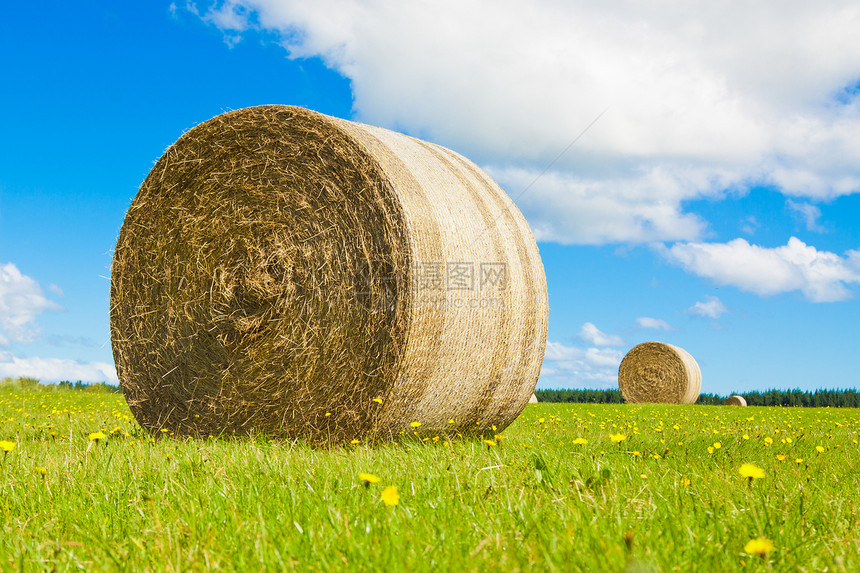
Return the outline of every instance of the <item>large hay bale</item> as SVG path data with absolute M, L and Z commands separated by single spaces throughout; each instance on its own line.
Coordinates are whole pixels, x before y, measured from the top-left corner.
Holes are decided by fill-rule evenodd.
M 531 398 L 530 398 L 528 403 L 531 404 L 539 403 L 539 401 L 535 394 L 532 394 Z
M 725 401 L 725 405 L 730 406 L 737 406 L 746 407 L 747 405 L 745 398 L 739 395 L 730 395 Z
M 302 438 L 314 443 L 387 438 L 420 421 L 422 431 L 482 433 L 506 427 L 523 410 L 535 388 L 545 348 L 548 309 L 545 275 L 530 227 L 506 194 L 477 166 L 448 149 L 393 132 L 286 106 L 262 106 L 225 113 L 190 130 L 165 152 L 141 186 L 122 227 L 114 256 L 111 291 L 111 338 L 121 387 L 138 422 L 151 431 L 165 429 L 180 435 L 261 434 Z
M 645 342 L 634 347 L 624 358 L 620 364 L 618 378 L 620 389 L 625 400 L 631 403 L 658 403 L 691 404 L 697 400 L 701 389 L 701 372 L 697 363 L 689 353 L 679 347 L 659 342 Z

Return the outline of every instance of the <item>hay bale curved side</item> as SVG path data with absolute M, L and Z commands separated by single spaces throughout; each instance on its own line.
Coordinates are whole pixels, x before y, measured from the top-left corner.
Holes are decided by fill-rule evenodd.
M 313 442 L 385 438 L 420 420 L 428 431 L 453 430 L 479 432 L 508 425 L 522 411 L 534 389 L 542 362 L 547 328 L 546 283 L 537 247 L 522 215 L 492 180 L 470 162 L 449 150 L 399 134 L 287 106 L 262 106 L 229 112 L 193 128 L 168 149 L 146 178 L 123 223 L 114 258 L 111 291 L 111 338 L 121 386 L 137 421 L 150 430 L 168 429 L 179 434 L 261 433 L 305 438 Z
M 746 407 L 747 403 L 744 397 L 739 395 L 730 395 L 725 401 L 725 405 L 730 406 L 735 406 Z
M 631 403 L 660 403 L 691 404 L 696 401 L 701 390 L 701 372 L 694 358 L 682 348 L 659 342 L 646 342 L 636 346 L 625 356 L 620 365 L 618 377 L 619 387 L 625 400 Z

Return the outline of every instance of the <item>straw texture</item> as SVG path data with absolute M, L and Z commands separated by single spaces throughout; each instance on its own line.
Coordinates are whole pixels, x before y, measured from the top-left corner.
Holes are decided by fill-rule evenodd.
M 620 365 L 618 379 L 620 389 L 625 400 L 631 403 L 659 403 L 692 404 L 697 400 L 701 389 L 701 374 L 698 364 L 688 352 L 676 346 L 659 342 L 646 342 L 636 346 L 625 356 Z
M 733 395 L 728 397 L 725 401 L 725 405 L 732 406 L 737 406 L 746 407 L 747 403 L 744 397 L 737 395 Z
M 421 421 L 423 432 L 482 433 L 505 427 L 520 414 L 533 394 L 545 348 L 548 309 L 545 278 L 537 247 L 526 222 L 505 193 L 477 166 L 450 150 L 393 132 L 287 106 L 262 106 L 225 113 L 190 130 L 165 152 L 144 181 L 126 216 L 114 255 L 111 290 L 111 340 L 121 387 L 138 422 L 151 431 L 166 429 L 179 435 L 262 434 L 304 439 L 312 443 L 386 439 Z
M 539 403 L 539 401 L 535 394 L 532 394 L 531 398 L 530 398 L 528 403 L 531 404 Z

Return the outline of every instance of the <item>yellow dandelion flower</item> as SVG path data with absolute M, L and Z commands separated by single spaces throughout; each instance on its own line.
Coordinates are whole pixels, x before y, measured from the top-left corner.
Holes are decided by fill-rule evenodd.
M 691 480 L 690 480 L 687 478 L 682 478 L 680 482 L 681 486 L 683 487 L 687 487 L 691 484 Z
M 640 478 L 644 479 L 648 479 L 648 476 L 645 474 L 640 474 Z
M 617 443 L 619 443 L 627 439 L 627 436 L 624 434 L 619 434 L 610 434 L 610 438 L 612 442 Z
M 816 446 L 815 448 L 817 452 L 822 453 L 825 451 L 825 448 L 821 446 Z
M 764 470 L 752 464 L 746 463 L 741 465 L 738 471 L 742 476 L 751 479 L 749 480 L 764 478 L 765 474 Z
M 106 437 L 104 433 L 100 431 L 98 432 L 94 432 L 89 434 L 89 440 L 99 442 L 97 441 L 102 440 L 106 439 Z
M 744 548 L 744 551 L 749 554 L 763 556 L 769 553 L 773 550 L 774 547 L 773 542 L 763 537 L 759 537 L 748 541 Z
M 744 434 L 742 437 L 743 440 L 749 440 L 750 438 L 748 434 Z
M 714 450 L 715 449 L 711 446 L 709 446 L 707 447 L 707 451 L 709 454 L 713 454 Z
M 493 447 L 497 445 L 497 444 L 495 441 L 487 439 L 488 440 L 484 440 L 484 442 L 488 447 Z
M 423 424 L 420 422 L 411 422 L 410 425 L 411 427 L 416 428 L 420 427 Z
M 350 444 L 355 445 L 360 443 L 360 440 L 356 439 L 352 439 L 354 440 L 351 440 Z
M 3 440 L 0 440 L 0 448 L 5 454 L 15 449 L 16 445 L 16 442 Z
M 789 444 L 793 442 L 792 438 L 789 437 L 785 439 L 786 443 L 790 443 Z
M 34 469 L 36 472 L 37 473 L 43 476 L 45 476 L 47 472 L 46 468 L 45 467 L 37 466 Z
M 579 437 L 579 438 L 574 439 L 572 443 L 578 445 L 582 445 L 587 443 L 587 440 L 583 438 Z
M 449 419 L 448 423 L 450 424 L 454 424 L 456 422 L 452 419 Z
M 721 444 L 720 442 L 716 442 L 713 444 L 713 448 L 715 449 L 719 449 L 721 448 Z
M 777 460 L 781 461 L 785 461 L 786 457 L 786 456 L 782 454 L 779 454 L 776 456 Z
M 399 494 L 397 490 L 396 486 L 392 485 L 383 489 L 381 493 L 381 498 L 385 505 L 390 506 L 394 506 L 398 505 L 400 498 Z
M 770 437 L 765 437 L 763 441 L 767 444 L 765 445 L 769 445 L 773 443 L 773 439 Z
M 365 482 L 366 485 L 377 483 L 381 481 L 381 478 L 369 473 L 359 472 L 358 476 L 361 481 Z
M 538 421 L 541 425 L 542 424 L 545 422 L 545 418 L 541 417 L 541 419 L 540 417 Z
M 630 453 L 635 457 L 639 457 L 641 456 L 641 452 L 639 451 L 635 451 L 635 450 Z
M 374 398 L 372 401 L 377 403 L 378 404 L 382 404 L 383 402 L 382 398 L 376 397 L 378 398 Z
M 325 417 L 327 417 L 331 416 L 331 413 L 330 412 L 326 412 L 325 415 Z

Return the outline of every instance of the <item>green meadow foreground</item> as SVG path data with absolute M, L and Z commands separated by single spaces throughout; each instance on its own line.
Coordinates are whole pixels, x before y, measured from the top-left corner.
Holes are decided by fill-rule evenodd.
M 411 440 L 370 448 L 358 443 L 327 451 L 265 439 L 176 440 L 168 436 L 152 439 L 137 427 L 121 395 L 65 390 L 0 388 L 0 523 L 0 570 L 228 570 L 483 571 L 540 569 L 570 571 L 860 570 L 860 436 L 860 410 L 606 405 L 531 404 L 514 424 L 493 441 L 422 435 L 420 425 Z

